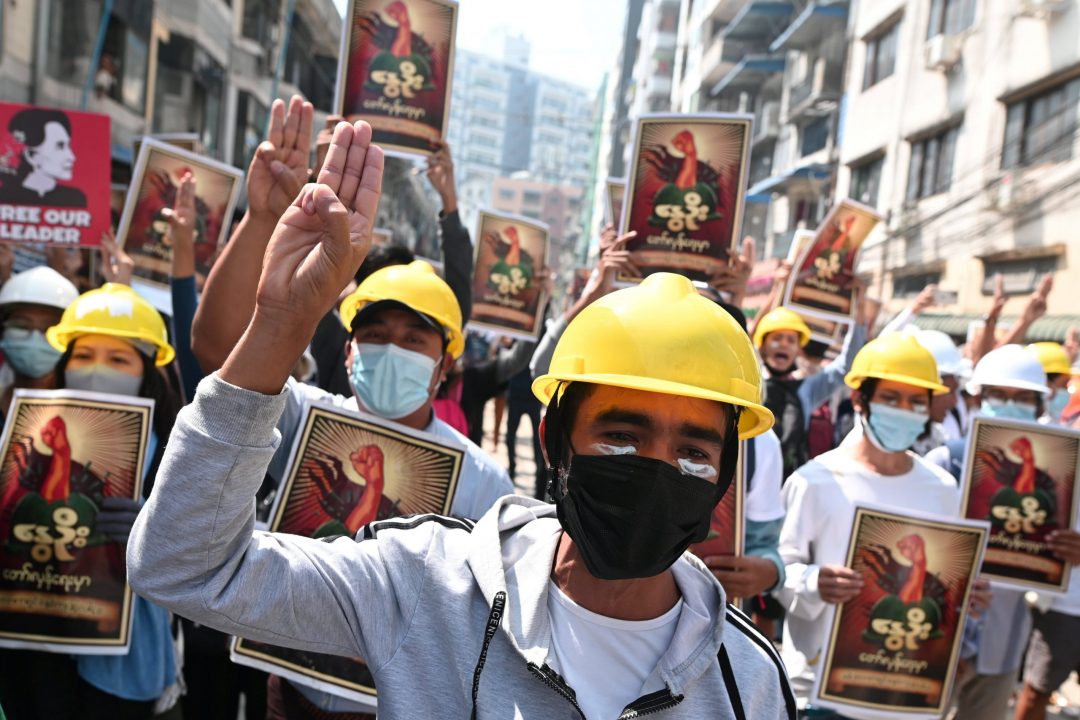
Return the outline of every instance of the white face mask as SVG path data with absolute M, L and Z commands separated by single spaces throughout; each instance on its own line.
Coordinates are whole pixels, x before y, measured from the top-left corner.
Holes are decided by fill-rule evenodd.
M 125 373 L 100 363 L 91 365 L 76 369 L 68 369 L 64 370 L 65 386 L 70 389 L 89 391 L 118 395 L 137 396 L 142 385 L 143 378 Z
M 420 409 L 430 397 L 432 379 L 439 362 L 423 354 L 408 350 L 391 343 L 383 344 L 354 343 L 352 363 L 349 375 L 352 387 L 363 407 L 372 413 L 388 419 L 400 419 Z

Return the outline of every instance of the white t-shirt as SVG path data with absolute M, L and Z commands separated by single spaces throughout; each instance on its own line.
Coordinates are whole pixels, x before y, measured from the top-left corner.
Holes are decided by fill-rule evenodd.
M 900 511 L 911 510 L 956 517 L 959 512 L 960 498 L 956 482 L 946 471 L 909 452 L 913 464 L 910 472 L 896 476 L 880 475 L 850 457 L 851 445 L 855 440 L 849 437 L 836 449 L 818 457 L 792 474 L 783 488 L 786 515 L 779 542 L 779 551 L 786 565 L 787 577 L 776 596 L 788 611 L 784 632 L 782 655 L 797 693 L 804 696 L 811 688 L 827 633 L 824 612 L 827 606 L 818 593 L 818 569 L 824 565 L 844 565 L 856 503 L 871 503 Z M 849 716 L 860 717 L 855 712 L 845 711 Z
M 645 683 L 672 641 L 683 605 L 682 599 L 669 611 L 654 619 L 642 621 L 625 621 L 598 615 L 578 605 L 551 582 L 549 586 L 547 605 L 551 621 L 553 665 L 576 694 L 578 703 L 587 720 L 605 720 L 618 717 L 625 707 L 644 695 L 664 688 L 663 682 L 656 678 L 653 683 Z
M 783 477 L 783 463 L 781 445 L 778 436 L 771 430 L 753 439 L 755 464 L 753 477 L 749 479 L 749 485 L 746 497 L 746 519 L 755 522 L 768 522 L 784 518 L 784 507 L 781 492 Z

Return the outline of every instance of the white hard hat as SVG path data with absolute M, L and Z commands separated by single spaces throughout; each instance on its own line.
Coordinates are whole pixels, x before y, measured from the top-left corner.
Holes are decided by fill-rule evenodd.
M 1051 391 L 1047 384 L 1047 376 L 1037 357 L 1017 344 L 1010 344 L 996 349 L 986 354 L 975 366 L 972 378 L 966 387 L 970 395 L 979 395 L 984 386 L 992 386 L 1007 387 L 1034 391 L 1048 396 Z
M 26 303 L 42 305 L 64 310 L 78 298 L 79 294 L 76 286 L 56 271 L 46 266 L 39 266 L 14 275 L 0 288 L 0 312 L 8 305 L 19 303 Z
M 915 337 L 918 342 L 934 356 L 939 374 L 957 376 L 962 375 L 964 358 L 959 350 L 949 335 L 941 331 L 921 329 L 909 325 L 907 331 Z

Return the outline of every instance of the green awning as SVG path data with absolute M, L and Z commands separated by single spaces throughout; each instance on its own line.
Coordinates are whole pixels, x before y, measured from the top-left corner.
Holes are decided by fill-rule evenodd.
M 919 328 L 939 330 L 962 342 L 966 339 L 969 325 L 974 321 L 982 320 L 983 315 L 971 314 L 949 315 L 944 314 L 926 313 L 917 317 L 914 322 Z M 1080 329 L 1080 315 L 1049 315 L 1037 320 L 1028 331 L 1025 342 L 1049 341 L 1064 342 L 1066 333 L 1071 326 Z M 1009 327 L 1018 318 L 1014 317 L 1002 317 L 999 321 L 999 327 Z

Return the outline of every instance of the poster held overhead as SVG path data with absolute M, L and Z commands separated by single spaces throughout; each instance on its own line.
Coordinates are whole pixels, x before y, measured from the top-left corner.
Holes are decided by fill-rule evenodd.
M 606 191 L 605 222 L 616 226 L 619 222 L 622 214 L 622 208 L 625 198 L 627 183 L 625 179 L 608 178 L 606 182 Z
M 469 326 L 491 330 L 508 336 L 535 341 L 542 332 L 544 307 L 547 299 L 541 276 L 546 270 L 549 239 L 547 225 L 528 218 L 485 210 L 478 215 L 473 283 L 473 305 Z
M 727 266 L 729 256 L 735 251 L 741 224 L 750 154 L 752 116 L 704 113 L 679 115 L 643 115 L 637 122 L 626 195 L 619 225 L 619 235 L 635 230 L 637 236 L 626 244 L 636 266 L 646 275 L 658 272 L 676 272 L 698 281 L 708 281 L 717 270 Z
M 432 144 L 444 139 L 447 131 L 453 70 L 458 4 L 449 0 L 349 0 L 343 27 L 335 99 L 335 110 L 350 122 L 362 120 L 372 125 L 374 142 L 390 153 L 426 156 L 433 154 Z
M 110 117 L 103 115 L 10 103 L 0 103 L 0 242 L 70 246 L 99 246 L 102 235 L 111 227 L 110 209 Z
M 219 249 L 227 241 L 234 209 L 243 183 L 244 172 L 221 162 L 189 152 L 152 138 L 143 138 L 117 232 L 117 242 L 135 261 L 134 277 L 149 284 L 168 287 L 171 266 L 172 250 L 167 232 L 169 223 L 161 211 L 173 208 L 184 172 L 189 171 L 196 177 L 195 202 L 196 216 L 194 246 L 197 283 L 201 286 Z
M 782 304 L 804 315 L 813 315 L 822 319 L 840 322 L 851 322 L 856 313 L 855 264 L 862 245 L 881 217 L 874 209 L 845 198 L 830 210 L 821 223 L 812 240 L 804 245 L 794 264 L 784 296 Z

